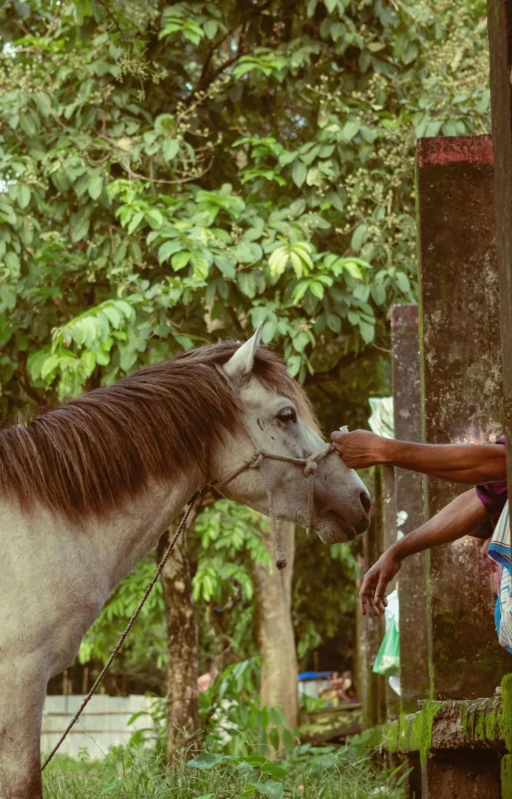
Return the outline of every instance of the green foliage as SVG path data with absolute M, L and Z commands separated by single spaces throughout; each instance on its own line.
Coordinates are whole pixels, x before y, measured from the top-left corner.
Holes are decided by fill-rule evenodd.
M 5 123 L 0 133 L 0 174 L 9 187 L 0 200 L 2 277 L 0 293 L 2 360 L 0 378 L 7 389 L 3 411 L 50 390 L 63 397 L 95 384 L 111 382 L 125 372 L 218 335 L 240 335 L 243 329 L 265 321 L 265 341 L 281 344 L 291 372 L 303 380 L 314 371 L 310 355 L 327 341 L 340 358 L 387 338 L 386 311 L 392 301 L 412 298 L 414 289 L 414 237 L 412 163 L 415 135 L 480 133 L 487 128 L 488 103 L 484 8 L 468 0 L 456 8 L 429 0 L 397 6 L 342 2 L 257 3 L 248 14 L 235 2 L 134 3 L 82 0 L 51 14 L 39 0 L 20 5 L 5 2 L 1 36 L 10 48 L 1 62 L 0 110 Z M 27 374 L 22 353 L 31 351 L 34 368 Z M 120 299 L 130 307 L 130 312 L 112 310 Z
M 285 719 L 281 710 L 277 708 L 260 707 L 258 691 L 261 668 L 259 658 L 253 658 L 229 666 L 223 673 L 220 679 L 205 692 L 200 695 L 200 708 L 201 724 L 205 734 L 205 743 L 207 750 L 221 752 L 234 757 L 253 755 L 266 756 L 271 749 L 277 750 L 282 746 L 290 754 L 295 749 L 296 743 L 291 731 L 287 729 Z
M 213 685 L 199 696 L 200 702 L 201 737 L 208 755 L 202 754 L 195 759 L 194 764 L 197 768 L 205 768 L 222 761 L 223 755 L 227 758 L 257 756 L 264 758 L 270 751 L 283 748 L 289 755 L 296 749 L 296 739 L 287 727 L 282 711 L 278 708 L 260 708 L 258 691 L 261 672 L 261 664 L 259 658 L 254 657 L 228 666 Z M 150 711 L 135 714 L 130 721 L 146 715 L 151 721 L 147 728 L 139 729 L 131 736 L 131 746 L 138 746 L 142 743 L 150 744 L 156 753 L 165 760 L 166 742 L 166 698 L 156 698 Z
M 355 583 L 358 571 L 356 555 L 359 544 L 335 544 L 328 548 L 315 536 L 307 536 L 306 532 L 298 527 L 296 545 L 295 572 L 292 602 L 292 615 L 297 644 L 297 654 L 300 661 L 305 663 L 308 654 L 330 638 L 333 658 L 329 668 L 338 669 L 342 667 L 341 652 L 347 652 L 352 642 L 352 629 L 350 614 L 355 606 L 357 592 Z
M 199 535 L 200 549 L 194 548 L 197 553 L 197 568 L 193 580 L 193 597 L 196 602 L 201 599 L 206 603 L 215 602 L 220 605 L 224 605 L 234 596 L 238 586 L 241 588 L 241 599 L 251 600 L 254 592 L 251 571 L 252 564 L 266 564 L 271 567 L 269 554 L 262 540 L 262 529 L 270 530 L 269 522 L 259 514 L 246 507 L 234 505 L 227 500 L 219 500 L 213 506 L 205 508 L 199 516 L 194 526 L 194 532 Z
M 43 775 L 45 795 L 52 799 L 98 799 L 106 795 L 119 799 L 157 799 L 169 796 L 178 799 L 258 799 L 262 796 L 272 799 L 291 799 L 299 796 L 305 799 L 367 799 L 372 796 L 383 796 L 387 799 L 402 799 L 405 795 L 402 785 L 407 771 L 403 766 L 392 771 L 373 765 L 363 745 L 359 743 L 345 748 L 298 746 L 288 760 L 275 762 L 258 755 L 231 756 L 224 754 L 206 752 L 184 763 L 178 763 L 164 770 L 160 759 L 146 749 L 136 746 L 114 749 L 104 761 L 90 761 L 84 755 L 79 762 L 58 754 Z

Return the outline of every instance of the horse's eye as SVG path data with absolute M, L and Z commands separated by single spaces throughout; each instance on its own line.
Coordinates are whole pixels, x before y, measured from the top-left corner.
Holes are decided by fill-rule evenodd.
M 285 423 L 295 423 L 297 420 L 297 416 L 295 410 L 292 408 L 285 408 L 277 414 L 277 418 L 280 422 Z

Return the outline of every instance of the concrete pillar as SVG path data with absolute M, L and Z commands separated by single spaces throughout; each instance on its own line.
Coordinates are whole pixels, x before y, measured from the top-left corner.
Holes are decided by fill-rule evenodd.
M 489 136 L 423 139 L 419 141 L 417 159 L 417 189 L 420 271 L 420 329 L 424 441 L 437 444 L 483 442 L 501 433 L 502 421 L 498 277 L 494 239 L 492 142 Z M 431 550 L 428 577 L 430 593 L 428 609 L 431 691 L 431 697 L 453 699 L 492 696 L 511 660 L 498 643 L 493 620 L 494 599 L 491 589 L 491 565 L 477 540 L 465 537 L 457 543 Z M 426 508 L 430 517 L 464 489 L 436 479 L 428 479 Z
M 487 0 L 490 59 L 490 76 L 493 150 L 495 167 L 494 176 L 494 198 L 496 229 L 496 243 L 500 289 L 500 317 L 504 398 L 504 432 L 507 437 L 507 464 L 508 482 L 512 482 L 512 94 L 511 71 L 512 35 L 512 6 L 509 0 Z M 504 700 L 503 709 L 504 726 L 507 731 L 506 742 L 507 750 L 512 753 L 512 714 L 511 687 L 512 674 L 502 682 Z M 502 799 L 512 799 L 512 754 L 507 754 L 502 760 Z
M 428 646 L 426 596 L 426 553 L 418 553 L 404 561 L 399 575 L 398 584 L 400 611 L 401 705 L 405 714 L 418 711 L 417 701 L 429 698 Z M 418 305 L 395 305 L 391 310 L 392 346 L 392 366 L 395 439 L 421 442 L 421 404 L 418 317 Z M 423 476 L 412 471 L 395 468 L 395 500 L 398 535 L 406 535 L 419 527 L 425 520 L 423 500 Z
M 502 799 L 500 783 L 500 764 L 497 752 L 484 749 L 476 750 L 443 750 L 430 755 L 422 766 L 422 796 L 426 799 Z
M 504 432 L 507 436 L 507 464 L 508 480 L 512 482 L 512 94 L 511 71 L 512 36 L 512 6 L 509 0 L 487 0 L 488 29 L 490 56 L 490 76 L 492 123 L 492 135 L 495 167 L 494 176 L 494 198 L 496 229 L 496 244 L 499 275 L 501 308 L 500 313 L 504 399 Z

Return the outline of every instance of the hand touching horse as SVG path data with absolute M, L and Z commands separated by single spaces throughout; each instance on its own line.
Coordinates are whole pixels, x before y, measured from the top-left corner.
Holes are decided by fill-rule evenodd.
M 228 341 L 194 350 L 162 363 L 146 368 L 110 387 L 100 388 L 47 413 L 25 427 L 17 426 L 0 433 L 0 609 L 0 799 L 40 799 L 42 795 L 40 767 L 40 736 L 42 709 L 48 680 L 72 663 L 83 637 L 115 587 L 151 549 L 188 500 L 205 483 L 222 485 L 237 465 L 250 462 L 255 447 L 276 455 L 305 460 L 325 446 L 306 397 L 275 354 L 259 346 L 260 331 L 243 345 Z M 369 520 L 370 497 L 357 475 L 335 456 L 319 461 L 312 482 L 312 502 L 308 500 L 304 471 L 292 462 L 264 458 L 258 470 L 243 470 L 220 489 L 226 496 L 267 514 L 271 496 L 275 517 L 313 526 L 325 543 L 347 540 L 366 530 Z

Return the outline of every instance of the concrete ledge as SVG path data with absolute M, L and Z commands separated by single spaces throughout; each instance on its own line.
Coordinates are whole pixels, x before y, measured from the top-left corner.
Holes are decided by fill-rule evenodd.
M 505 737 L 501 698 L 485 698 L 473 700 L 447 701 L 446 702 L 426 700 L 421 710 L 414 714 L 403 715 L 395 722 L 379 727 L 380 745 L 389 752 L 400 752 L 405 753 L 418 752 L 423 760 L 432 750 L 467 749 L 484 748 L 488 749 L 505 750 Z

